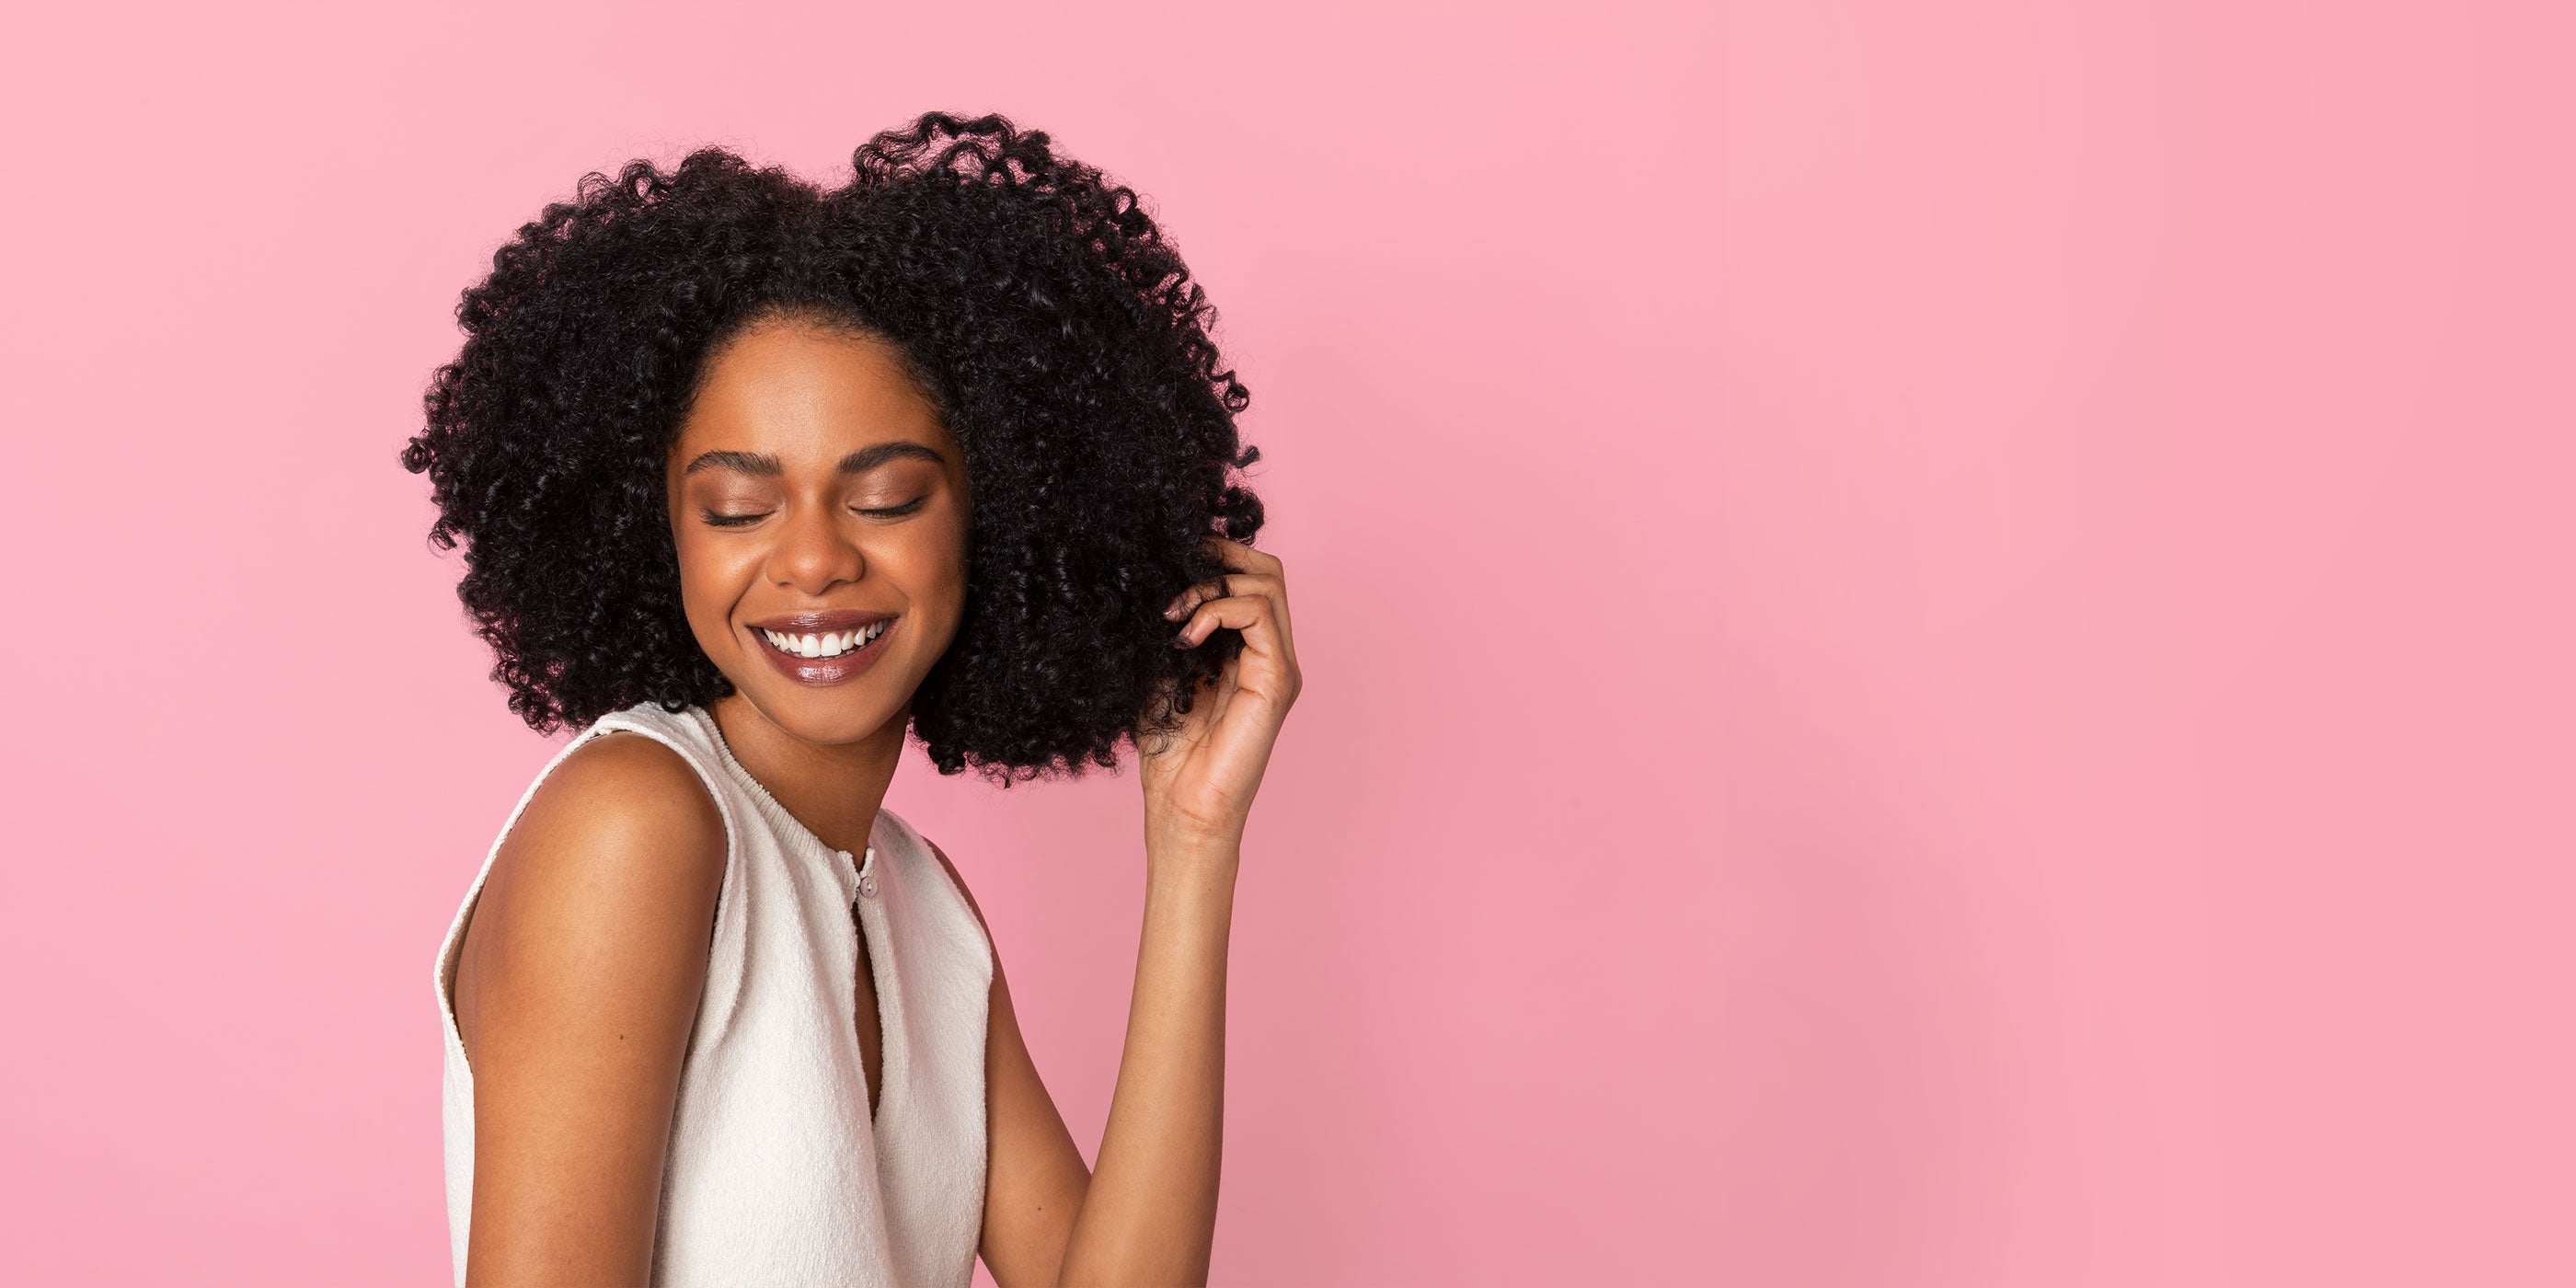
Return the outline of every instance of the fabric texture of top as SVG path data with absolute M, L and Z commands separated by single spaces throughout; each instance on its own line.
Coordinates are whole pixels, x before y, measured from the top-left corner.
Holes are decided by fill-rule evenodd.
M 504 824 L 452 923 L 437 959 L 436 984 L 444 1025 L 443 1121 L 448 1212 L 456 1283 L 465 1281 L 474 1159 L 473 1079 L 454 1016 L 451 981 L 469 917 L 507 834 L 554 766 L 590 739 L 620 729 L 668 744 L 694 768 L 721 812 L 728 843 L 704 989 L 682 1067 L 662 1186 L 651 1282 L 657 1286 L 858 1285 L 917 1288 L 969 1285 L 980 1235 L 987 1169 L 985 1051 L 992 958 L 990 944 L 961 892 L 919 834 L 891 810 L 879 810 L 864 859 L 827 845 L 793 817 L 733 759 L 710 712 L 695 705 L 673 714 L 648 702 L 607 716 L 580 733 L 540 771 Z M 863 951 L 875 983 L 883 1035 L 879 1099 L 873 1122 L 856 1028 L 856 972 Z

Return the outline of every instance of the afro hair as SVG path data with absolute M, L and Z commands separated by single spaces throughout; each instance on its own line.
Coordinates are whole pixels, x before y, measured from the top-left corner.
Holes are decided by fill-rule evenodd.
M 467 339 L 425 393 L 426 423 L 400 457 L 432 484 L 435 546 L 466 549 L 459 593 L 520 718 L 546 733 L 638 704 L 704 705 L 732 691 L 686 623 L 664 489 L 665 458 L 710 353 L 755 322 L 779 315 L 811 317 L 891 340 L 962 449 L 974 497 L 963 613 L 955 639 L 915 692 L 911 729 L 943 775 L 973 767 L 996 783 L 1116 767 L 1118 742 L 1167 731 L 1243 642 L 1222 628 L 1194 649 L 1173 649 L 1161 607 L 1180 591 L 1225 572 L 1206 536 L 1251 541 L 1264 515 L 1238 473 L 1259 459 L 1234 424 L 1250 398 L 1213 343 L 1214 310 L 1136 194 L 996 114 L 966 119 L 934 111 L 858 147 L 848 181 L 830 190 L 717 147 L 697 149 L 667 171 L 645 160 L 581 179 L 573 200 L 551 204 L 494 255 L 491 274 L 465 291 L 456 315 Z

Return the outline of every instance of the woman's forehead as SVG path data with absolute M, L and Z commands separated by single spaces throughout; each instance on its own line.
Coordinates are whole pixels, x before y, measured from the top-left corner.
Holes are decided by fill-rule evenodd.
M 883 338 L 796 322 L 772 322 L 754 326 L 713 352 L 674 449 L 674 456 L 687 461 L 706 451 L 740 451 L 771 457 L 788 464 L 834 465 L 850 453 L 879 443 L 908 440 L 938 450 L 950 443 L 938 412 L 911 382 L 900 351 Z

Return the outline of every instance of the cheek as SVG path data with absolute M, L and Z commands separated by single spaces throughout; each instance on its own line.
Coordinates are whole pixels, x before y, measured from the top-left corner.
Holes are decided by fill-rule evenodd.
M 939 563 L 939 575 L 953 606 L 962 606 L 967 572 L 968 533 L 962 524 L 943 535 L 937 556 Z
M 682 529 L 674 533 L 674 545 L 686 617 L 702 636 L 730 636 L 729 618 L 747 568 L 742 551 L 723 543 L 704 540 L 702 535 Z
M 951 618 L 961 609 L 964 591 L 966 541 L 963 529 L 933 528 L 926 525 L 886 549 L 880 558 L 880 569 L 902 583 L 908 598 L 925 608 L 934 607 Z

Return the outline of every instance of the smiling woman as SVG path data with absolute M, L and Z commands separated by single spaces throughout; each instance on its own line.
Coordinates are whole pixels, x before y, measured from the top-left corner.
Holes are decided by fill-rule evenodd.
M 467 548 L 460 590 L 518 714 L 539 731 L 579 728 L 512 810 L 440 946 L 435 981 L 445 1026 L 448 1202 L 457 1277 L 466 1282 L 966 1284 L 978 1252 L 1001 1284 L 1205 1281 L 1214 1222 L 1222 1117 L 1224 978 L 1235 874 L 1250 806 L 1299 680 L 1280 560 L 1249 546 L 1263 511 L 1235 473 L 1258 459 L 1233 426 L 1248 397 L 1208 336 L 1211 310 L 1135 195 L 1003 120 L 930 114 L 857 150 L 851 181 L 829 192 L 714 148 L 600 177 L 523 228 L 460 305 L 464 350 L 437 374 L 403 463 L 432 481 L 438 545 Z M 1133 1008 L 1097 1173 L 1083 1163 L 1023 1044 L 998 952 L 948 856 L 882 804 L 909 737 L 944 774 L 974 769 L 1000 784 L 1138 757 L 1149 878 Z
M 781 312 L 745 329 L 716 351 L 669 454 L 668 502 L 686 612 L 693 639 L 767 722 L 808 742 L 842 746 L 889 726 L 900 734 L 902 707 L 951 643 L 962 611 L 971 498 L 961 450 L 888 342 L 805 316 Z M 896 658 L 892 671 L 865 687 L 847 683 L 875 672 L 882 657 Z

